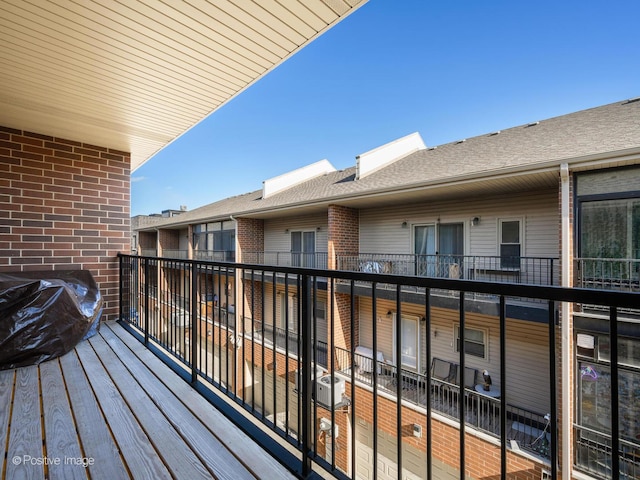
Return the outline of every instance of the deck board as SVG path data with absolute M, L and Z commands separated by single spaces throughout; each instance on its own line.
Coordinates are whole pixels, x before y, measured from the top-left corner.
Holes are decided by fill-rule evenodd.
M 103 336 L 116 355 L 127 367 L 132 375 L 149 396 L 162 413 L 171 421 L 172 425 L 203 461 L 216 477 L 221 480 L 250 479 L 254 478 L 237 459 L 189 410 L 183 403 L 142 364 L 137 360 L 135 356 L 110 330 L 105 328 Z
M 8 429 L 9 424 L 15 374 L 15 370 L 5 370 L 0 372 L 0 445 L 7 445 Z M 6 455 L 3 453 L 0 463 L 0 478 L 5 470 Z
M 87 467 L 92 480 L 111 480 L 129 477 L 122 458 L 97 401 L 93 395 L 91 388 L 81 364 L 74 351 L 60 359 L 64 374 L 67 391 L 72 407 L 76 427 L 83 449 L 85 458 L 94 460 Z
M 58 360 L 53 360 L 39 365 L 42 390 L 42 398 L 46 455 L 50 459 L 59 459 L 47 466 L 50 478 L 71 479 L 86 479 L 86 473 L 82 455 L 68 399 L 65 390 L 61 368 Z
M 109 425 L 130 470 L 135 478 L 171 478 L 170 474 L 142 428 L 126 403 L 89 343 L 85 341 L 76 346 L 76 350 L 86 372 L 90 383 L 100 404 L 101 409 Z
M 104 364 L 115 384 L 134 415 L 145 427 L 147 435 L 168 468 L 174 478 L 183 478 L 193 480 L 210 478 L 211 474 L 167 419 L 163 413 L 148 395 L 144 389 L 140 387 L 138 378 L 135 379 L 101 337 L 91 339 L 90 342 L 96 353 Z
M 257 478 L 263 478 L 289 480 L 295 478 L 292 474 L 285 469 L 272 457 L 266 454 L 263 449 L 238 429 L 220 412 L 214 408 L 185 382 L 177 376 L 153 354 L 121 327 L 114 324 L 111 333 L 105 331 L 103 335 L 109 340 L 112 334 L 130 349 L 146 366 L 149 370 L 159 377 L 162 381 L 189 409 L 203 424 L 207 425 L 218 438 L 244 464 L 252 471 Z
M 22 478 L 30 480 L 44 479 L 43 451 L 41 422 L 39 382 L 37 365 L 17 369 L 16 374 L 13 405 L 9 427 L 8 450 L 6 460 L 6 478 Z
M 238 480 L 261 478 L 289 480 L 295 477 L 246 435 L 119 325 L 111 322 L 102 325 L 99 333 L 64 356 L 36 366 L 0 371 L 0 444 L 4 449 L 0 466 L 0 477 L 35 479 L 77 479 L 172 478 Z M 42 466 L 44 456 L 50 461 L 60 459 L 58 464 Z M 87 467 L 78 463 L 79 458 L 90 460 Z M 40 461 L 23 462 L 24 457 Z

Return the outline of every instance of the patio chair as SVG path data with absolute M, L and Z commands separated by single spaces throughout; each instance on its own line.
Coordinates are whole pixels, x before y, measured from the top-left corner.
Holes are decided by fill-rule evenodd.
M 431 377 L 435 379 L 447 382 L 451 382 L 454 377 L 456 372 L 455 364 L 438 358 L 434 357 L 432 361 L 431 372 Z

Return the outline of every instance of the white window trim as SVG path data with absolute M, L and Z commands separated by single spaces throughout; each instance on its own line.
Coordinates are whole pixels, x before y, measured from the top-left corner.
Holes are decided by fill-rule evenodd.
M 489 350 L 490 337 L 489 336 L 489 328 L 480 327 L 473 325 L 465 325 L 466 330 L 474 330 L 483 332 L 484 344 L 484 357 L 478 357 L 474 355 L 467 354 L 465 355 L 469 355 L 478 361 L 486 363 L 490 363 Z M 452 345 L 454 354 L 459 355 L 459 352 L 457 348 L 457 341 L 458 337 L 456 333 L 460 327 L 460 323 L 454 323 L 453 328 L 453 340 Z
M 419 316 L 407 314 L 402 314 L 402 320 L 411 320 L 416 322 L 417 328 L 417 337 L 415 341 L 416 351 L 416 366 L 414 367 L 402 364 L 400 367 L 414 371 L 420 372 L 421 358 L 421 324 Z M 395 343 L 396 335 L 396 325 L 397 313 L 393 312 L 392 317 L 392 362 L 395 363 L 397 357 L 396 342 Z
M 519 221 L 520 251 L 520 257 L 526 257 L 525 236 L 525 217 L 498 217 L 497 220 L 497 225 L 496 230 L 497 234 L 496 243 L 496 255 L 500 258 L 500 247 L 502 243 L 502 223 L 512 221 Z

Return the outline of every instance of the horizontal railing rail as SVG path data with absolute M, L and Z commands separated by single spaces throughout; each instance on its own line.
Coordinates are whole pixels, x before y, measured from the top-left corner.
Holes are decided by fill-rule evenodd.
M 188 250 L 186 249 L 163 249 L 162 252 L 162 256 L 166 258 L 183 259 L 187 259 L 188 257 Z
M 338 478 L 359 478 L 361 467 L 356 456 L 365 449 L 373 460 L 367 468 L 380 469 L 380 462 L 393 462 L 395 471 L 433 479 L 435 461 L 474 476 L 474 464 L 466 463 L 468 434 L 479 431 L 494 438 L 486 453 L 492 457 L 497 441 L 500 453 L 495 469 L 506 479 L 507 470 L 518 464 L 511 451 L 515 444 L 529 448 L 553 479 L 558 478 L 558 434 L 557 367 L 558 349 L 557 302 L 594 303 L 607 308 L 612 338 L 617 336 L 617 310 L 638 305 L 640 294 L 634 293 L 525 284 L 446 278 L 240 263 L 155 258 L 120 255 L 120 322 L 220 409 L 302 478 L 311 478 L 313 461 Z M 422 309 L 420 335 L 421 353 L 430 366 L 436 340 L 432 320 L 442 314 L 442 307 L 432 307 L 429 300 L 432 290 L 449 290 L 458 292 L 445 320 L 459 325 L 460 340 L 455 362 L 464 373 L 467 360 L 465 332 L 467 298 L 477 294 L 495 295 L 500 301 L 491 338 L 497 378 L 499 400 L 465 390 L 462 395 L 457 385 L 394 367 L 402 364 L 406 330 L 402 329 L 402 314 L 386 317 L 391 302 L 396 313 L 408 308 L 404 287 L 422 292 L 421 304 L 411 304 L 412 310 Z M 549 415 L 544 417 L 505 401 L 519 386 L 506 372 L 507 299 L 513 297 L 534 299 L 548 304 L 548 316 L 536 355 L 547 367 L 520 381 L 535 381 L 549 408 Z M 391 365 L 372 355 L 369 380 L 353 367 L 358 361 L 352 339 L 370 338 L 372 352 L 377 352 L 382 341 L 396 345 Z M 225 305 L 235 305 L 233 315 L 224 316 L 217 325 L 202 315 L 202 299 L 215 293 Z M 453 448 L 452 455 L 442 455 L 441 444 L 434 448 L 434 411 L 458 421 L 456 429 L 439 422 L 437 436 Z M 375 434 L 367 444 L 359 429 L 383 430 L 398 441 L 380 446 Z M 611 425 L 617 425 L 621 414 L 616 389 L 610 390 Z M 269 435 L 219 397 L 223 395 L 269 428 Z M 418 466 L 402 457 L 410 447 L 422 452 L 424 463 Z M 618 353 L 612 341 L 610 371 L 612 380 L 617 377 Z M 611 449 L 618 452 L 627 440 L 611 435 Z M 266 327 L 275 319 L 288 327 L 285 332 Z M 419 431 L 426 430 L 420 437 L 406 432 L 408 422 Z M 611 457 L 611 471 L 621 468 L 621 457 Z M 479 437 L 469 455 L 477 455 L 484 441 Z M 444 413 L 440 405 L 448 402 L 453 409 Z M 364 284 L 370 285 L 365 294 L 355 286 Z M 426 412 L 421 418 L 414 406 L 419 405 Z M 359 382 L 368 382 L 369 391 L 361 390 Z M 296 454 L 280 442 L 293 445 Z M 392 393 L 391 399 L 381 396 L 383 392 Z M 157 298 L 150 294 L 157 284 Z
M 431 377 L 428 383 L 426 375 L 400 368 L 404 401 L 425 408 L 429 399 L 431 410 L 454 420 L 459 419 L 459 402 L 463 401 L 468 405 L 466 420 L 467 424 L 482 432 L 500 438 L 500 400 L 486 396 L 470 388 L 464 388 L 464 397 L 460 398 L 460 385 Z M 545 415 L 512 405 L 507 404 L 507 439 L 510 443 L 515 440 L 521 448 L 549 458 L 548 443 L 548 422 Z M 340 372 L 348 378 L 352 368 L 355 368 L 355 378 L 357 382 L 369 387 L 373 387 L 372 362 L 371 358 L 336 347 L 336 355 L 341 368 Z M 382 391 L 395 396 L 398 378 L 398 369 L 395 365 L 379 361 L 377 371 L 378 391 Z M 432 390 L 426 389 L 429 382 Z M 350 363 L 353 358 L 354 364 Z
M 640 259 L 613 259 L 591 258 L 575 258 L 576 285 L 580 287 L 635 292 L 640 292 Z
M 204 250 L 193 250 L 193 258 L 198 260 L 215 261 L 222 261 L 231 262 L 235 261 L 235 251 L 229 250 L 220 251 Z
M 557 259 L 544 257 L 519 257 L 460 255 L 372 254 L 361 253 L 357 255 L 341 255 L 337 257 L 338 270 L 355 271 L 384 274 L 410 275 L 441 278 L 464 279 L 498 282 L 518 283 L 538 285 L 558 285 Z
M 261 251 L 257 252 L 243 252 L 243 262 L 262 265 L 279 266 L 295 267 L 324 269 L 328 268 L 328 254 L 325 252 L 316 252 L 312 253 L 296 252 L 266 251 Z
M 625 439 L 619 439 L 618 458 L 619 470 L 615 471 L 618 476 L 614 475 L 612 469 L 612 456 L 611 435 L 579 425 L 573 425 L 576 439 L 575 446 L 576 468 L 581 471 L 599 478 L 617 478 L 623 480 L 634 480 L 640 478 L 640 445 Z

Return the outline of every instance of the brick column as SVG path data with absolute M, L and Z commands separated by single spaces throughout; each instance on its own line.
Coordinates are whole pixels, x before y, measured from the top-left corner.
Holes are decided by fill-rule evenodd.
M 328 211 L 328 269 L 339 269 L 338 256 L 343 255 L 357 255 L 359 251 L 359 210 L 337 205 L 330 205 Z M 358 345 L 359 323 L 357 301 L 353 312 L 351 306 L 351 296 L 331 291 L 331 285 L 328 285 L 328 296 L 333 299 L 334 308 L 333 313 L 334 329 L 333 336 L 328 332 L 328 343 L 329 351 L 333 351 L 333 345 L 349 350 Z M 351 338 L 351 330 L 352 316 L 355 323 L 354 327 L 355 338 Z

